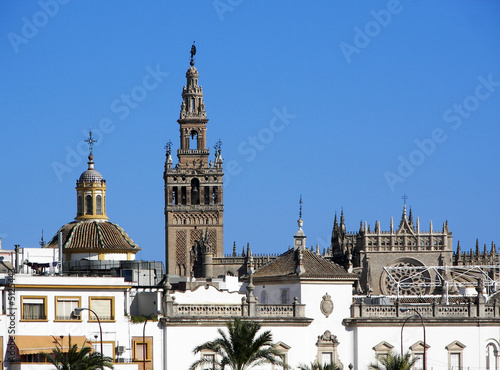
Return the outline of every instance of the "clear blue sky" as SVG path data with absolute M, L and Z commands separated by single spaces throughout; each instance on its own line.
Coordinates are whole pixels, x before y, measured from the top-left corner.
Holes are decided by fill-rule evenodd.
M 343 207 L 348 230 L 357 231 L 361 220 L 372 225 L 379 219 L 383 230 L 388 230 L 391 215 L 399 223 L 404 195 L 426 230 L 431 219 L 436 229 L 447 219 L 456 243 L 460 239 L 463 249 L 473 248 L 477 237 L 481 245 L 499 241 L 500 77 L 500 2 L 496 1 L 264 1 L 221 0 L 217 1 L 12 1 L 0 2 L 0 154 L 1 176 L 0 233 L 4 248 L 37 246 L 43 228 L 46 241 L 76 215 L 75 181 L 86 168 L 86 157 L 78 154 L 85 134 L 92 126 L 99 141 L 94 150 L 96 167 L 108 182 L 107 210 L 111 221 L 119 224 L 143 250 L 137 258 L 164 260 L 163 169 L 166 143 L 170 138 L 178 149 L 178 118 L 191 44 L 196 39 L 196 63 L 205 95 L 210 147 L 221 138 L 225 163 L 225 252 L 236 242 L 239 251 L 248 241 L 254 253 L 282 253 L 290 245 L 297 226 L 299 195 L 303 195 L 303 220 L 309 245 L 328 246 L 334 215 Z M 127 105 L 123 97 L 135 93 L 135 98 Z

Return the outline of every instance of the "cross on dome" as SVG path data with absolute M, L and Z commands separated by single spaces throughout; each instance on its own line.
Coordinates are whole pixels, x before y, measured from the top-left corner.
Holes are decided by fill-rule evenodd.
M 94 140 L 92 137 L 92 132 L 93 131 L 89 130 L 89 138 L 85 140 L 83 140 L 89 144 L 89 154 L 92 155 L 93 153 L 93 144 L 97 142 L 97 140 Z

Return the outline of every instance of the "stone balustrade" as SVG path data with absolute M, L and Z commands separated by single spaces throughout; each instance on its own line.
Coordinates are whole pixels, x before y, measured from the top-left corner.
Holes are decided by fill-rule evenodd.
M 479 302 L 471 300 L 465 303 L 445 305 L 437 302 L 421 304 L 400 304 L 397 301 L 393 304 L 372 304 L 356 303 L 351 306 L 351 318 L 355 319 L 362 318 L 404 318 L 415 314 L 414 310 L 418 311 L 424 318 L 500 318 L 499 306 L 497 305 L 495 300 L 489 303 Z M 401 312 L 402 307 L 409 310 Z
M 167 311 L 166 316 L 173 318 L 178 317 L 233 317 L 237 316 L 250 317 L 275 318 L 305 318 L 305 305 L 295 302 L 292 304 L 261 304 L 248 302 L 244 299 L 241 304 L 179 304 L 172 301 L 166 304 Z

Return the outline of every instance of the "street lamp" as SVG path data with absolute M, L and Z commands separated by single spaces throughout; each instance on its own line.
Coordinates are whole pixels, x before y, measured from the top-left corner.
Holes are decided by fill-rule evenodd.
M 420 318 L 423 329 L 423 340 L 424 344 L 423 355 L 423 370 L 426 370 L 426 331 L 424 321 L 422 316 L 416 309 L 412 308 L 400 308 L 400 312 L 414 311 L 417 314 L 407 317 L 409 318 L 406 318 L 403 324 L 401 331 L 401 356 L 403 356 L 403 330 L 406 323 L 409 319 L 414 317 L 417 316 Z
M 149 314 L 150 315 L 146 316 L 146 319 L 143 326 L 142 350 L 143 352 L 143 370 L 146 370 L 146 350 L 145 333 L 146 325 L 148 321 L 149 320 L 155 315 L 161 314 L 161 311 L 157 311 L 157 312 Z
M 99 317 L 94 310 L 87 308 L 82 308 L 78 307 L 74 309 L 75 312 L 75 316 L 80 316 L 80 315 L 83 310 L 87 310 L 94 314 L 97 319 L 99 327 L 100 335 L 101 363 L 103 363 L 103 345 L 102 330 L 101 323 Z

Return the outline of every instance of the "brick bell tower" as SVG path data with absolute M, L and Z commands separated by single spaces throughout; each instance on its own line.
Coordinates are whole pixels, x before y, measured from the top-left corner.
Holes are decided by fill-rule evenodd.
M 220 141 L 214 146 L 215 152 L 214 162 L 208 159 L 210 152 L 206 145 L 207 119 L 203 97 L 202 87 L 198 85 L 198 72 L 194 65 L 193 57 L 197 51 L 193 43 L 191 50 L 190 67 L 186 73 L 187 85 L 183 87 L 179 122 L 180 140 L 180 147 L 177 151 L 178 164 L 174 166 L 171 155 L 172 142 L 168 143 L 166 147 L 166 158 L 164 174 L 165 188 L 166 265 L 167 274 L 199 277 L 203 275 L 202 261 L 204 250 L 199 249 L 200 241 L 207 245 L 213 257 L 223 257 L 223 173 Z

